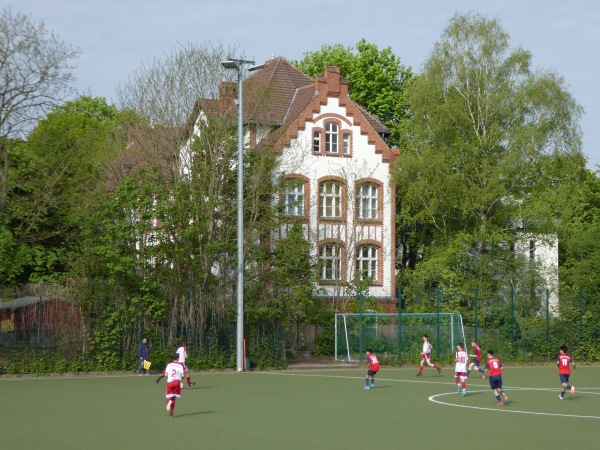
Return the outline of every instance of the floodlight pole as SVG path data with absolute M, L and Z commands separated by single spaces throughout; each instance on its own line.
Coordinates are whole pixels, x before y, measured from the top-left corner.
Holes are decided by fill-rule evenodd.
M 243 71 L 245 65 L 254 65 L 254 61 L 243 60 L 239 59 L 229 59 L 220 63 L 225 69 L 236 69 L 238 77 L 238 152 L 237 193 L 237 325 L 236 348 L 236 369 L 239 373 L 244 371 L 244 306 L 243 302 L 244 298 L 244 223 L 243 216 L 244 212 L 243 199 L 243 99 L 242 91 Z

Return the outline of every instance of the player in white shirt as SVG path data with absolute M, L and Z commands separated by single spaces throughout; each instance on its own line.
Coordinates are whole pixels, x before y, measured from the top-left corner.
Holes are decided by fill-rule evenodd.
M 464 348 L 464 343 L 457 343 L 457 350 L 455 356 L 455 381 L 459 392 L 464 396 L 466 395 L 466 387 L 467 371 L 468 355 Z
M 188 387 L 194 386 L 196 384 L 191 382 L 189 370 L 185 364 L 187 357 L 187 346 L 186 342 L 182 342 L 176 352 L 178 355 L 178 360 L 179 364 L 183 367 Z
M 156 383 L 158 383 L 163 377 L 167 377 L 166 396 L 167 405 L 166 408 L 172 418 L 175 407 L 176 399 L 180 397 L 182 376 L 184 375 L 184 370 L 182 366 L 179 362 L 179 355 L 174 353 L 172 362 L 167 365 L 162 375 L 157 378 Z
M 417 376 L 422 376 L 423 369 L 426 362 L 429 367 L 432 367 L 437 370 L 440 375 L 441 373 L 441 369 L 438 365 L 431 363 L 430 358 L 431 352 L 433 348 L 431 344 L 428 340 L 428 336 L 425 334 L 421 337 L 423 337 L 423 341 L 422 358 L 420 363 L 419 370 Z

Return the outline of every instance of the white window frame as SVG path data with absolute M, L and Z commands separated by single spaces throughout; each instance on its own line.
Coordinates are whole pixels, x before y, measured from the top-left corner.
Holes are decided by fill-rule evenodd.
M 324 218 L 342 218 L 342 187 L 341 183 L 334 181 L 325 181 L 320 184 L 320 216 Z
M 344 133 L 343 136 L 343 154 L 346 155 L 350 155 L 351 151 L 350 152 L 351 142 L 351 135 L 348 133 Z
M 379 248 L 373 245 L 365 245 L 358 247 L 356 260 L 357 274 L 361 280 L 369 277 L 373 282 L 377 282 L 379 277 Z
M 313 131 L 313 152 L 316 153 L 320 153 L 321 151 L 321 131 Z
M 338 154 L 339 150 L 339 125 L 335 122 L 327 122 L 325 125 L 325 152 L 328 154 Z
M 295 216 L 304 216 L 304 200 L 305 196 L 304 191 L 304 183 L 300 180 L 289 180 L 287 185 L 283 189 L 281 197 L 281 203 L 284 215 Z
M 342 249 L 340 245 L 336 243 L 328 243 L 320 246 L 319 250 L 320 272 L 320 276 L 321 280 L 330 281 L 337 281 L 341 280 L 342 274 L 341 267 L 342 257 Z
M 374 183 L 361 183 L 358 188 L 358 193 L 357 197 L 358 203 L 358 219 L 364 219 L 371 220 L 379 218 L 379 186 Z

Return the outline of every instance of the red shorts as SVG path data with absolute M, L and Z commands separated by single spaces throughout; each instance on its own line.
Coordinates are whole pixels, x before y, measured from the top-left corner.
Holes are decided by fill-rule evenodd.
M 175 381 L 168 382 L 166 386 L 166 398 L 180 398 L 181 386 L 181 381 L 179 380 L 173 380 Z
M 422 360 L 430 361 L 430 353 L 422 353 Z
M 455 378 L 466 378 L 467 376 L 466 372 L 455 372 Z

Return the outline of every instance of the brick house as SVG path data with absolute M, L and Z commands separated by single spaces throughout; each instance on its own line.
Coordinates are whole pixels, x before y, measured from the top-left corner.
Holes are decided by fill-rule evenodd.
M 341 77 L 338 67 L 327 67 L 324 74 L 314 79 L 303 73 L 284 58 L 278 57 L 270 60 L 243 81 L 244 132 L 246 149 L 268 145 L 280 161 L 275 177 L 286 179 L 285 187 L 273 204 L 282 211 L 280 226 L 274 231 L 273 240 L 285 236 L 291 220 L 301 221 L 306 238 L 312 243 L 312 255 L 318 262 L 318 279 L 315 291 L 316 296 L 327 299 L 343 299 L 349 296 L 344 285 L 356 278 L 367 277 L 372 281 L 368 293 L 379 301 L 386 311 L 395 311 L 395 191 L 391 185 L 391 166 L 399 155 L 399 149 L 387 147 L 384 138 L 390 130 L 349 97 L 347 79 Z M 237 118 L 236 109 L 237 83 L 224 83 L 220 87 L 218 100 L 198 100 L 197 119 L 227 113 Z M 180 149 L 181 172 L 189 171 L 189 142 Z

